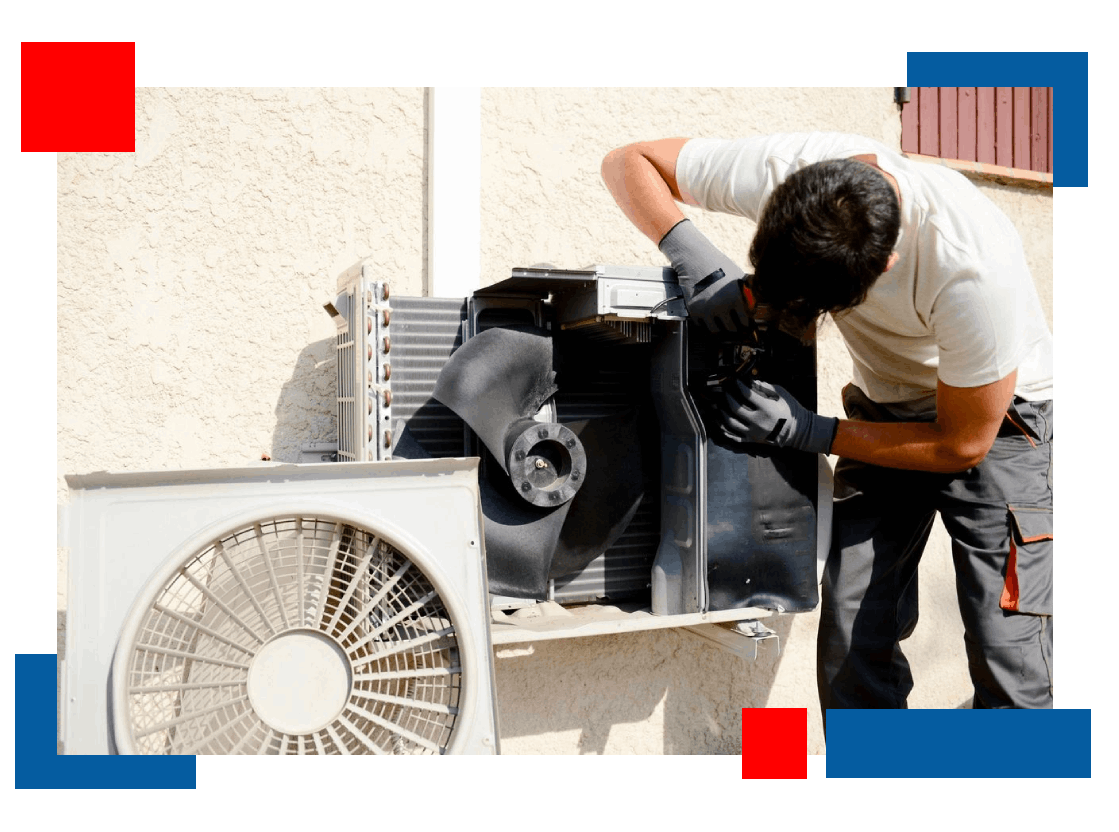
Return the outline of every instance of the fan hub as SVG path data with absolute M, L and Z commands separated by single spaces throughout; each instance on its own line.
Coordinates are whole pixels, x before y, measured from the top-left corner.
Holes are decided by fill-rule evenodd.
M 313 733 L 332 722 L 342 711 L 349 698 L 353 681 L 350 663 L 345 653 L 333 639 L 313 629 L 295 629 L 283 633 L 269 640 L 254 657 L 248 670 L 247 689 L 250 702 L 260 719 L 279 732 L 294 735 Z
M 541 507 L 556 507 L 572 499 L 581 486 L 587 464 L 585 451 L 577 436 L 568 427 L 553 423 L 542 423 L 526 419 L 516 423 L 511 427 L 507 439 L 509 445 L 506 468 L 521 497 L 528 502 Z

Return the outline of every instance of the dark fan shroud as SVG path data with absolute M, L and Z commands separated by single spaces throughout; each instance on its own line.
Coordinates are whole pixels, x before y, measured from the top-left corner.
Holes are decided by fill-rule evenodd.
M 541 421 L 541 411 L 560 390 L 566 374 L 580 371 L 573 359 L 565 366 L 555 340 L 546 331 L 532 327 L 486 329 L 463 344 L 443 366 L 433 396 L 454 412 L 473 430 L 487 450 L 480 484 L 490 588 L 495 594 L 531 598 L 545 598 L 549 580 L 581 570 L 617 540 L 636 513 L 644 494 L 644 472 L 636 411 L 632 410 L 595 418 L 566 421 Z

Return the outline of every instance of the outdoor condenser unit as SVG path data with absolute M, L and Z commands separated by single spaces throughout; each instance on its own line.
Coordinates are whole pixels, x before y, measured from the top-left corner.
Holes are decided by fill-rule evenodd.
M 778 331 L 760 330 L 749 344 L 723 345 L 690 328 L 671 270 L 597 266 L 582 270 L 523 269 L 467 299 L 395 298 L 367 266 L 347 279 L 329 310 L 338 324 L 338 463 L 270 464 L 238 468 L 67 476 L 72 498 L 61 519 L 61 539 L 69 549 L 69 605 L 62 685 L 61 734 L 67 754 L 354 754 L 497 753 L 498 737 L 492 661 L 493 645 L 663 627 L 688 627 L 737 649 L 699 626 L 811 609 L 817 604 L 817 550 L 830 523 L 818 459 L 794 452 L 724 446 L 704 429 L 710 403 L 736 375 L 753 374 L 786 387 L 808 406 L 815 404 L 814 351 Z
M 793 451 L 727 445 L 703 426 L 711 404 L 736 374 L 782 384 L 808 407 L 816 406 L 815 348 L 763 326 L 749 344 L 723 344 L 691 328 L 671 269 L 597 265 L 576 271 L 544 267 L 514 269 L 510 277 L 462 299 L 397 297 L 368 265 L 340 282 L 338 299 L 326 306 L 338 325 L 338 454 L 341 461 L 481 457 L 479 479 L 495 643 L 653 627 L 731 621 L 812 609 L 817 603 L 817 557 L 830 517 L 817 511 L 821 490 L 830 488 L 817 458 Z M 551 601 L 572 613 L 558 618 L 534 617 L 524 606 Z

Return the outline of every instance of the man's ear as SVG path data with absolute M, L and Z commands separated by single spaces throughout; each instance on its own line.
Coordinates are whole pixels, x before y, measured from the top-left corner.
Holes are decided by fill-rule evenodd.
M 851 157 L 852 159 L 866 163 L 877 168 L 877 158 L 876 154 L 864 154 Z
M 893 267 L 899 261 L 900 257 L 899 253 L 894 250 L 889 257 L 886 265 L 884 273 L 890 271 Z

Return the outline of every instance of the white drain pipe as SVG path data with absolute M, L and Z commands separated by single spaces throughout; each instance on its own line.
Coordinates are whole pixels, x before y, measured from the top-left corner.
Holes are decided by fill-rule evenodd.
M 433 297 L 463 297 L 471 295 L 480 285 L 480 229 L 481 117 L 480 87 L 430 87 L 425 89 L 427 132 L 427 240 L 428 262 L 425 289 Z

